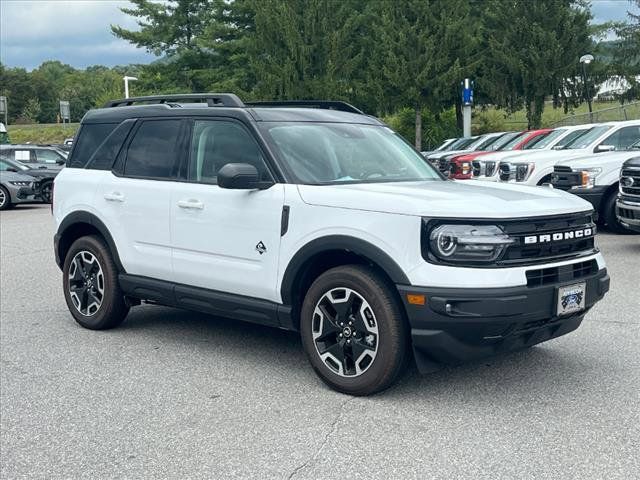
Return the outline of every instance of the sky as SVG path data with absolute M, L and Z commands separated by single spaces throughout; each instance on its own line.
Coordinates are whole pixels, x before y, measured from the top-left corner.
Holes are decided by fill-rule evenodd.
M 110 24 L 119 25 L 134 30 L 137 26 L 135 19 L 121 12 L 120 8 L 129 5 L 127 0 L 0 0 L 0 62 L 11 67 L 23 67 L 31 70 L 47 60 L 56 59 L 80 69 L 95 64 L 110 66 L 137 63 L 148 63 L 156 58 L 147 52 L 113 36 L 110 30 Z M 592 0 L 592 10 L 595 24 L 613 20 L 624 20 L 628 9 L 632 8 L 628 0 Z

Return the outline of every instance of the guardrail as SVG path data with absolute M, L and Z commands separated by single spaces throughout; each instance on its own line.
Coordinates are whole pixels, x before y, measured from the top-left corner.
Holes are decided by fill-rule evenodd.
M 568 116 L 561 120 L 550 124 L 550 127 L 555 127 L 577 125 L 591 123 L 595 123 L 611 121 L 619 121 L 640 119 L 640 101 L 625 104 L 620 106 L 603 109 L 589 113 Z

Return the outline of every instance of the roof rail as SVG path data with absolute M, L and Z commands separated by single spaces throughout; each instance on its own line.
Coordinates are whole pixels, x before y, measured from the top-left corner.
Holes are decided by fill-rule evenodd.
M 342 101 L 307 100 L 288 100 L 284 101 L 267 101 L 249 102 L 244 105 L 254 107 L 294 107 L 327 109 L 359 114 L 363 114 L 365 113 L 352 105 Z
M 202 103 L 206 102 L 208 106 L 239 107 L 243 107 L 246 105 L 235 94 L 225 93 L 203 93 L 199 94 L 179 94 L 152 96 L 134 97 L 110 101 L 105 104 L 103 108 L 109 108 L 121 106 L 129 106 L 140 103 L 143 104 L 156 104 L 175 103 L 181 101 L 185 101 Z

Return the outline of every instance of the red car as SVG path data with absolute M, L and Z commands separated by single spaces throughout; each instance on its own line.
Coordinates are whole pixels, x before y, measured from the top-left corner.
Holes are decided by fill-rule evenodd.
M 501 144 L 497 145 L 493 150 L 474 152 L 452 157 L 449 161 L 449 178 L 461 180 L 470 179 L 473 177 L 472 172 L 472 163 L 477 157 L 497 151 L 512 150 L 522 150 L 536 138 L 536 142 L 554 130 L 547 128 L 520 132 Z

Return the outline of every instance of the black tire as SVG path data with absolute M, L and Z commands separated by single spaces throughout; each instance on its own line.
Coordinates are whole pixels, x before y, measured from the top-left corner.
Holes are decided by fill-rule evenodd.
M 127 315 L 129 310 L 118 282 L 118 270 L 114 262 L 110 251 L 101 237 L 91 235 L 79 238 L 71 246 L 65 258 L 63 270 L 63 289 L 66 302 L 69 309 L 75 320 L 83 327 L 94 330 L 100 330 L 114 328 L 121 324 Z M 100 305 L 96 308 L 96 302 L 92 302 L 94 311 L 88 307 L 84 310 L 88 313 L 83 314 L 72 298 L 72 287 L 76 295 L 76 299 L 88 299 L 87 281 L 84 281 L 84 291 L 76 286 L 76 282 L 82 284 L 83 280 L 74 281 L 73 288 L 70 280 L 70 271 L 75 260 L 78 255 L 95 259 L 101 271 L 101 283 L 103 290 Z M 90 279 L 90 286 L 98 285 L 95 279 Z M 74 272 L 79 268 L 77 263 L 74 267 Z M 95 269 L 95 262 L 90 268 Z M 89 300 L 80 303 L 90 303 Z
M 619 221 L 616 214 L 616 206 L 617 192 L 614 191 L 607 196 L 602 203 L 602 209 L 600 214 L 609 230 L 615 233 L 623 234 L 633 233 L 623 226 Z
M 6 210 L 8 209 L 12 206 L 10 194 L 6 188 L 2 186 L 0 186 L 0 210 Z
M 372 268 L 356 265 L 349 265 L 330 269 L 315 280 L 306 294 L 301 311 L 300 328 L 303 345 L 312 366 L 321 379 L 333 389 L 350 395 L 370 395 L 388 388 L 397 378 L 402 371 L 407 359 L 409 348 L 407 324 L 399 300 L 390 285 Z M 327 296 L 341 289 L 348 289 L 356 293 L 357 303 L 351 303 L 348 297 L 344 303 L 350 304 L 349 311 L 359 307 L 359 313 L 368 305 L 372 311 L 373 317 L 358 316 L 358 320 L 346 313 L 340 317 L 337 313 L 335 318 L 351 318 L 357 324 L 353 328 L 353 334 L 349 329 L 350 346 L 345 346 L 346 339 L 339 321 L 330 321 L 331 331 L 326 335 L 320 335 L 319 339 L 328 338 L 327 342 L 319 340 L 323 348 L 329 344 L 338 349 L 347 348 L 346 360 L 340 365 L 332 360 L 323 359 L 314 339 L 314 330 L 324 331 L 323 322 L 315 312 L 320 301 L 327 301 Z M 362 360 L 359 367 L 362 372 L 358 373 L 352 358 L 356 355 L 355 345 L 362 353 L 365 341 L 376 345 L 375 355 L 357 356 Z M 377 328 L 377 334 L 373 336 L 365 328 L 358 328 L 365 320 Z M 349 369 L 345 365 L 353 367 L 351 376 L 343 375 L 338 369 L 348 373 Z
M 52 200 L 51 198 L 52 194 L 53 181 L 46 181 L 41 185 L 40 190 L 40 196 L 41 200 L 45 203 L 50 204 Z

